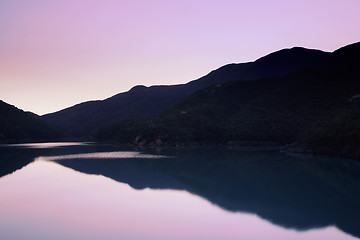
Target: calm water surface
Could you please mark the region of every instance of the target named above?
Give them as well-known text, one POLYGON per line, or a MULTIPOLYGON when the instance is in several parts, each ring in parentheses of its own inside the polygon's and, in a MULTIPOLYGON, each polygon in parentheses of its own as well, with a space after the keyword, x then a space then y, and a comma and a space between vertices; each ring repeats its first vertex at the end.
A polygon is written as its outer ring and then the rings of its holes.
POLYGON ((177 239, 181 240, 210 239, 227 240, 231 239, 322 240, 337 240, 358 239, 360 235, 360 164, 352 160, 284 154, 274 150, 252 151, 244 149, 210 148, 121 149, 114 146, 82 143, 46 143, 42 144, 8 145, 0 146, 0 239, 8 240, 97 239, 142 239, 146 240, 177 239))

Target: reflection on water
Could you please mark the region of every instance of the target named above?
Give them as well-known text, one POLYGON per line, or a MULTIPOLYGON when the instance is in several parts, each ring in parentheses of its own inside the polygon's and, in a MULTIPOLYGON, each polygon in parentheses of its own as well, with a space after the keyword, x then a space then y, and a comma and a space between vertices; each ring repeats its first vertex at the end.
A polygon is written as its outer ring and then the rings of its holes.
POLYGON ((137 152, 119 151, 115 152, 98 152, 92 153, 72 154, 68 155, 48 156, 44 156, 36 158, 35 160, 39 160, 56 161, 70 159, 113 159, 128 158, 126 159, 133 158, 147 159, 151 158, 155 159, 159 158, 163 158, 166 156, 153 155, 149 154, 145 154, 137 152))
POLYGON ((50 142, 48 143, 29 143, 11 144, 4 144, 1 146, 6 147, 11 147, 30 148, 37 149, 52 148, 58 147, 77 146, 85 145, 89 144, 85 142, 84 143, 80 142, 50 142))
POLYGON ((355 239, 360 236, 359 218, 360 214, 360 165, 355 161, 317 157, 290 156, 274 151, 242 151, 216 148, 200 149, 143 149, 139 151, 128 149, 121 151, 114 146, 86 144, 77 146, 61 145, 51 148, 42 148, 0 147, 1 166, 3 170, 0 180, 0 239, 7 239, 355 239))

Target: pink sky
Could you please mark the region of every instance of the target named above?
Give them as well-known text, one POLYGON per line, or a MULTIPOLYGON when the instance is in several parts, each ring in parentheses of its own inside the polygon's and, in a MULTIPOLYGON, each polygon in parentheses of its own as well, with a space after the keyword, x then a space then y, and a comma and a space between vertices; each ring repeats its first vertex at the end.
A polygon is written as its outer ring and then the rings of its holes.
POLYGON ((120 92, 126 91, 136 84, 150 85, 184 83, 202 76, 214 69, 228 63, 251 61, 276 50, 296 46, 332 51, 340 47, 360 40, 360 0, 335 1, 331 0, 309 0, 299 1, 277 0, 272 1, 258 0, 245 1, 233 0, 210 1, 170 0, 51 0, 1 0, 0 5, 0 99, 24 109, 40 114, 56 111, 83 101, 94 99, 103 99, 120 92))

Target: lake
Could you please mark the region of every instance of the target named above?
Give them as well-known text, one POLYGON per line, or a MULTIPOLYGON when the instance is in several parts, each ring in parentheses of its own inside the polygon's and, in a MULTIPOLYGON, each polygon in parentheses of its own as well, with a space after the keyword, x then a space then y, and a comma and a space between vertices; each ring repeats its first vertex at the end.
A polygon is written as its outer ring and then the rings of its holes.
POLYGON ((359 239, 360 232, 360 163, 352 160, 315 156, 286 154, 274 149, 252 149, 219 147, 183 148, 125 148, 111 145, 86 143, 45 143, 35 144, 0 145, 0 239, 9 240, 63 240, 98 240, 102 239, 143 240, 167 240, 171 239, 186 240, 228 240, 233 239, 256 240, 260 239, 287 240, 336 240, 359 239))

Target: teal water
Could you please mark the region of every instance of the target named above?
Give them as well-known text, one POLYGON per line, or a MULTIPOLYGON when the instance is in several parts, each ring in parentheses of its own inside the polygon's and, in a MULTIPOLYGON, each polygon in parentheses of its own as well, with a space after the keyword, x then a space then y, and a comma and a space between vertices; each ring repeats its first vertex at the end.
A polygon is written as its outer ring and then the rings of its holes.
POLYGON ((359 239, 360 232, 360 163, 352 160, 303 155, 290 155, 274 150, 263 150, 209 147, 197 148, 127 148, 87 143, 47 143, 43 144, 6 145, 0 146, 0 239, 97 239, 288 239, 359 239))

